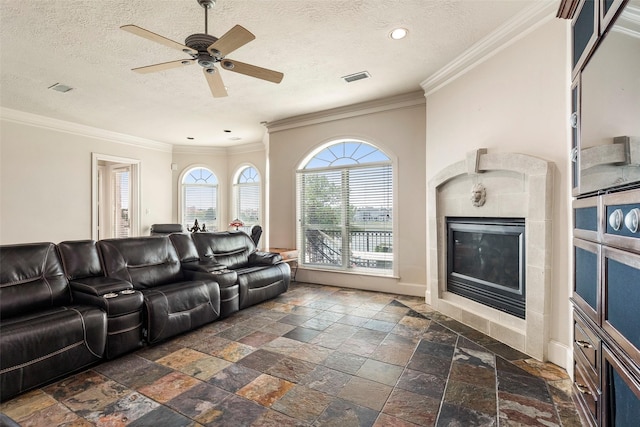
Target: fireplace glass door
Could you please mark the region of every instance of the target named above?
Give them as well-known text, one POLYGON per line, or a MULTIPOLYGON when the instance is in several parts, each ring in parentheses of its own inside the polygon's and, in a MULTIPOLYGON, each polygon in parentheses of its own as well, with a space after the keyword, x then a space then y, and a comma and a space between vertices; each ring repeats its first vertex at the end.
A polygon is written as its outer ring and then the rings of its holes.
POLYGON ((447 242, 448 261, 447 290, 454 293, 521 318, 525 318, 525 226, 524 219, 503 218, 457 218, 447 218, 448 237, 447 242))

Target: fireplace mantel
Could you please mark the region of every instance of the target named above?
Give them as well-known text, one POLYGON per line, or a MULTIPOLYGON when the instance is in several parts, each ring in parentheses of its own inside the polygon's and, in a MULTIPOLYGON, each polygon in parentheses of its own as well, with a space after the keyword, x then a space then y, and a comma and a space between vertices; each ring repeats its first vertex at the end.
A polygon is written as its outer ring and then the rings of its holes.
POLYGON ((484 148, 467 154, 466 158, 445 168, 428 182, 428 281, 425 301, 439 311, 539 360, 546 361, 549 336, 549 324, 551 304, 550 291, 552 277, 551 260, 551 237, 554 163, 530 156, 516 153, 488 153, 484 148), (447 271, 447 243, 446 216, 467 217, 517 217, 525 219, 526 231, 526 280, 527 286, 525 320, 516 317, 446 291, 447 271), (486 192, 484 203, 480 204, 472 199, 472 190, 476 184, 482 184, 486 192))

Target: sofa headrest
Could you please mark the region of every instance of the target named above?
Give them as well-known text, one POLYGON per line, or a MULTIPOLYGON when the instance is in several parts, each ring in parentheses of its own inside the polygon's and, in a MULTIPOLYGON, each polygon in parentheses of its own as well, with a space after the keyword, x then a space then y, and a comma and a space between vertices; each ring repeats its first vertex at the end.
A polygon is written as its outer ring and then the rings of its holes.
POLYGON ((256 247, 258 247, 259 241, 263 232, 262 227, 259 225, 254 225, 253 227, 252 225, 250 232, 250 236, 254 243, 256 247))
POLYGON ((102 257, 106 275, 130 282, 137 289, 153 287, 182 280, 183 276, 178 255, 168 236, 152 236, 150 237, 142 237, 99 240, 98 244, 102 257))
POLYGON ((153 224, 150 228, 150 233, 153 237, 153 235, 165 235, 173 233, 183 233, 183 228, 182 224, 153 224))
POLYGON ((172 233, 169 237, 178 254, 178 256, 181 262, 191 262, 199 260, 199 255, 197 249, 190 233, 172 233))
POLYGON ((253 241, 246 233, 240 231, 234 232, 216 232, 194 233, 192 236, 201 258, 214 260, 233 269, 243 267, 247 265, 249 261, 249 255, 257 250, 253 241))
POLYGON ((56 247, 53 243, 37 243, 0 246, 0 318, 6 318, 52 307, 65 305, 71 303, 71 293, 56 247))
POLYGON ((58 244, 59 249, 65 273, 69 280, 79 279, 89 277, 102 276, 104 275, 97 246, 96 241, 92 240, 77 240, 75 241, 65 241, 58 244))

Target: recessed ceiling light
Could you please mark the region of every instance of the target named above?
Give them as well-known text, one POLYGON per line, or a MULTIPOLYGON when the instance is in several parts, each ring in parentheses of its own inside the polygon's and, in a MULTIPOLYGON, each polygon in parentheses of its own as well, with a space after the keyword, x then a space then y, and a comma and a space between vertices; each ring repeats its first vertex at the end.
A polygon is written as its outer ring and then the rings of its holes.
POLYGON ((186 137, 186 139, 190 140, 194 140, 194 137, 186 137))
POLYGON ((408 33, 408 30, 404 28, 396 28, 390 32, 389 36, 391 39, 398 40, 402 39, 406 37, 408 33))
POLYGON ((226 129, 223 131, 226 133, 230 133, 233 131, 226 129))

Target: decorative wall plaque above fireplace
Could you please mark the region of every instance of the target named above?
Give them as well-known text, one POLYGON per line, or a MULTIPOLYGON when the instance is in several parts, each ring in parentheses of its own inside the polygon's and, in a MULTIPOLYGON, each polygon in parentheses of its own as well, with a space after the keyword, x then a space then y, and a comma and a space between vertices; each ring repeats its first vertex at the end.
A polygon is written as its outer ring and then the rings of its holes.
POLYGON ((447 291, 460 295, 488 306, 524 319, 525 312, 525 221, 521 218, 485 218, 447 217, 447 291))

